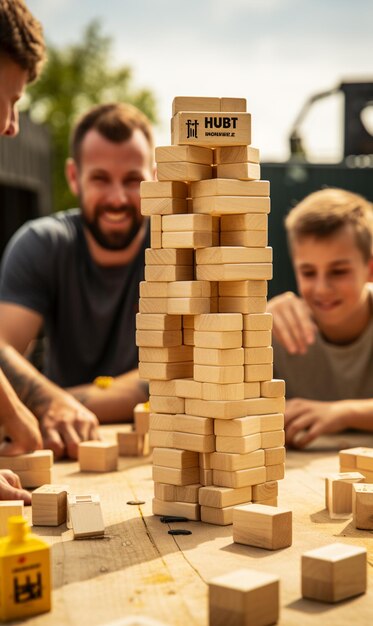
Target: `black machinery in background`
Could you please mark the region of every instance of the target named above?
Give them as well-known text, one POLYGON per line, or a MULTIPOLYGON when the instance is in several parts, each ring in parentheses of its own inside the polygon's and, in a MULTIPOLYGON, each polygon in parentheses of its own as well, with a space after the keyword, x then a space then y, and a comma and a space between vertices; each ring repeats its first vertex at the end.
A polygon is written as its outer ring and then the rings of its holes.
POLYGON ((269 243, 273 248, 273 259, 274 275, 269 284, 269 298, 288 290, 296 291, 295 280, 287 248, 285 231, 283 221, 291 207, 310 193, 324 187, 338 187, 347 189, 361 194, 373 202, 373 137, 365 127, 362 118, 362 111, 373 104, 373 82, 344 82, 340 86, 313 96, 306 102, 296 120, 290 135, 290 159, 284 163, 261 163, 261 178, 270 181, 272 210, 269 217, 269 243), (300 125, 312 105, 317 101, 337 93, 342 93, 344 97, 344 155, 341 162, 333 164, 316 164, 307 162, 300 131, 300 125))

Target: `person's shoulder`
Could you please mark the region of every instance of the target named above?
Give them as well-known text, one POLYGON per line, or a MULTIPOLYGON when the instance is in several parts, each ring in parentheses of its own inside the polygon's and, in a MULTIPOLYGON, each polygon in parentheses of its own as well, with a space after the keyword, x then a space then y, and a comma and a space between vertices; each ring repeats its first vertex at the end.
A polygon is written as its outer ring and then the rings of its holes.
POLYGON ((63 211, 31 220, 25 223, 17 232, 14 238, 14 242, 20 240, 24 241, 29 239, 35 241, 35 239, 42 241, 68 241, 75 238, 81 227, 81 222, 80 211, 77 209, 72 209, 67 211, 63 211))

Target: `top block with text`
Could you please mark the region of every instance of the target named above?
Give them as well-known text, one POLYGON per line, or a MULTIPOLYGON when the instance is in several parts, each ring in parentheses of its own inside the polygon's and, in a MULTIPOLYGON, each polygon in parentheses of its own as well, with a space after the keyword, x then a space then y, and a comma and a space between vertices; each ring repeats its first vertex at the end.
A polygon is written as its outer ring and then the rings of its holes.
POLYGON ((172 119, 172 144, 181 145, 188 144, 202 146, 226 146, 249 145, 251 142, 251 117, 250 113, 242 112, 207 112, 186 111, 178 112, 172 119))

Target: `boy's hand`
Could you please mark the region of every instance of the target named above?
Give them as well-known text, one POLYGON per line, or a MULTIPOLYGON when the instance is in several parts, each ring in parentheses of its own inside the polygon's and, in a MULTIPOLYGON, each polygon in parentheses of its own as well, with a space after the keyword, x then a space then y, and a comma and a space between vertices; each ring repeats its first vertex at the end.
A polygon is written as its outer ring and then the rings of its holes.
POLYGON ((285 423, 286 443, 290 446, 298 448, 303 448, 319 436, 323 434, 339 432, 346 428, 345 419, 348 414, 348 405, 344 402, 323 402, 298 398, 294 398, 286 402, 285 423))
POLYGON ((14 473, 10 470, 0 470, 0 500, 23 500, 26 505, 31 505, 31 494, 22 488, 18 475, 14 473))
POLYGON ((273 314, 273 334, 279 343, 283 345, 290 354, 306 354, 308 346, 314 342, 317 328, 312 319, 310 310, 303 300, 297 296, 292 292, 286 292, 269 300, 267 307, 267 311, 273 314))
POLYGON ((43 447, 43 443, 38 421, 25 405, 19 401, 13 406, 14 415, 7 414, 2 420, 7 439, 0 444, 0 455, 17 455, 32 452, 43 447))

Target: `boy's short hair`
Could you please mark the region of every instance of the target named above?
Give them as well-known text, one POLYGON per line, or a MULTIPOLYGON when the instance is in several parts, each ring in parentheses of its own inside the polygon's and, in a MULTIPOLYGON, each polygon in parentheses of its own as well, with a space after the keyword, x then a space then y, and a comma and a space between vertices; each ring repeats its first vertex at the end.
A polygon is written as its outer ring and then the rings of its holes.
POLYGON ((353 231, 356 240, 356 244, 366 262, 372 257, 373 227, 373 204, 360 195, 340 188, 328 188, 310 194, 290 211, 285 220, 285 224, 290 250, 295 242, 309 236, 319 239, 328 238, 344 227, 350 226, 353 231))
POLYGON ((38 75, 45 57, 45 46, 41 24, 36 20, 27 7, 23 0, 0 0, 0 54, 6 55, 10 58, 22 68, 28 72, 29 82, 33 81, 38 75))
POLYGON ((139 110, 135 107, 129 104, 119 103, 109 103, 96 106, 91 109, 79 119, 75 127, 72 132, 70 142, 70 153, 76 163, 79 165, 81 145, 86 135, 90 130, 94 129, 105 138, 115 143, 119 143, 129 140, 136 129, 141 130, 147 139, 152 154, 153 156, 153 134, 151 124, 148 118, 139 110))

